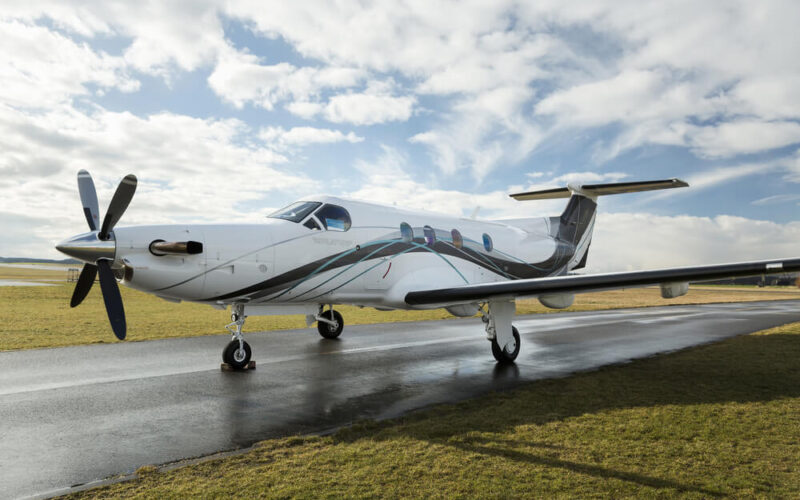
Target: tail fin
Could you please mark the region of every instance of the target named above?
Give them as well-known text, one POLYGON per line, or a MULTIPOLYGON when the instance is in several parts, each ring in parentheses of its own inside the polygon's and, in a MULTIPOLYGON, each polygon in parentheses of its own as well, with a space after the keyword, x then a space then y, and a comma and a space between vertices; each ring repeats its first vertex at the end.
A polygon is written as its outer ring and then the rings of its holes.
POLYGON ((573 255, 566 268, 570 270, 581 268, 585 266, 593 231, 598 197, 602 195, 606 195, 675 188, 688 187, 687 183, 679 179, 674 178, 665 180, 636 182, 613 183, 589 185, 570 184, 566 187, 511 194, 510 196, 520 201, 565 198, 570 198, 569 203, 560 217, 554 217, 550 219, 551 234, 558 240, 573 247, 573 255))

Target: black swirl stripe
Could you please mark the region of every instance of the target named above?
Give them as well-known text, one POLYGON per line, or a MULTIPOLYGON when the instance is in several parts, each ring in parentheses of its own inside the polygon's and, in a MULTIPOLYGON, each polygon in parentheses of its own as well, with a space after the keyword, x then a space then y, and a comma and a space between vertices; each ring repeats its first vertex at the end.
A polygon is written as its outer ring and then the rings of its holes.
MULTIPOLYGON (((257 300, 283 291, 300 283, 316 272, 325 272, 354 264, 360 261, 366 262, 396 255, 402 252, 411 253, 430 251, 417 245, 424 244, 424 238, 414 238, 415 245, 400 240, 378 251, 374 249, 385 244, 385 240, 361 246, 354 250, 349 250, 324 257, 263 281, 235 291, 202 300, 207 301, 221 301, 246 295, 248 300, 257 300)), ((544 261, 532 264, 521 263, 499 258, 467 247, 459 249, 448 243, 438 241, 430 248, 435 252, 472 263, 496 274, 504 274, 511 279, 532 278, 550 276, 562 270, 574 253, 572 245, 559 242, 553 255, 544 261)))

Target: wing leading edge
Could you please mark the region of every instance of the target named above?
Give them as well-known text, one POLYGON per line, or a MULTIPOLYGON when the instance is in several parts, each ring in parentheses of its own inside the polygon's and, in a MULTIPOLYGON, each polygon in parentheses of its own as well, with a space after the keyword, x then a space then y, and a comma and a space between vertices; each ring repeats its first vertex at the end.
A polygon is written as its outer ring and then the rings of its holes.
POLYGON ((585 275, 576 275, 528 279, 445 288, 409 292, 405 298, 405 302, 410 305, 455 304, 485 301, 491 299, 554 294, 581 293, 671 283, 701 281, 767 274, 775 274, 800 271, 800 258, 762 261, 641 271, 585 275))

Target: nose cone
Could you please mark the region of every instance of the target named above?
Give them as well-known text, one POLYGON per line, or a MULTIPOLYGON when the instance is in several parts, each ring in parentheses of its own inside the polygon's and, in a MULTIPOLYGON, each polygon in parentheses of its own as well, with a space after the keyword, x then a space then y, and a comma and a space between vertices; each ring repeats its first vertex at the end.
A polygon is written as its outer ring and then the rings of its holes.
POLYGON ((93 264, 102 259, 114 260, 116 252, 116 243, 114 239, 104 240, 99 239, 96 232, 92 232, 79 235, 63 241, 56 245, 57 250, 71 257, 87 263, 93 264))

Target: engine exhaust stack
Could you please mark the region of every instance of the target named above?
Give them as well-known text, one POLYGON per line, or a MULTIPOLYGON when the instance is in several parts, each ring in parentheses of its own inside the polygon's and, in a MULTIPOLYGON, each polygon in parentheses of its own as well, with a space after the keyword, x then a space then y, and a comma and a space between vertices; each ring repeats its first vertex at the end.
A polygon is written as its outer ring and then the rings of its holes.
POLYGON ((149 249, 152 254, 157 256, 174 255, 193 255, 203 253, 203 243, 195 241, 175 242, 167 242, 163 240, 155 240, 149 245, 149 249))

